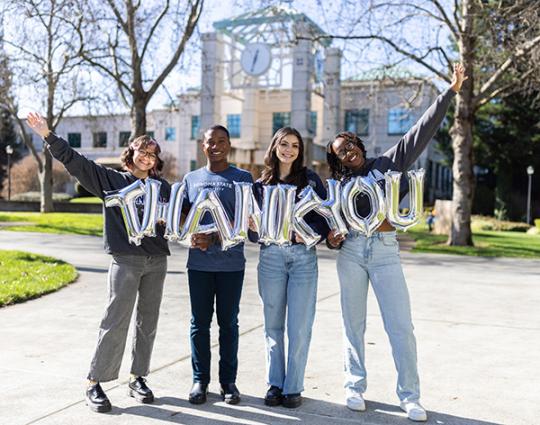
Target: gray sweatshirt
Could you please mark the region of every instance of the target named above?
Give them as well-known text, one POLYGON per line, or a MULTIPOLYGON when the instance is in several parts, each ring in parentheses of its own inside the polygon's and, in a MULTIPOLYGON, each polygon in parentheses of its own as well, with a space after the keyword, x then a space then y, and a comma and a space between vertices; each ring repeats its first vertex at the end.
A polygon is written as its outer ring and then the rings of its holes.
MULTIPOLYGON (((92 194, 102 199, 107 195, 124 187, 139 179, 129 172, 122 172, 99 165, 85 157, 69 146, 68 142, 52 133, 50 133, 45 139, 54 158, 60 161, 71 175, 78 179, 82 186, 92 194)), ((129 243, 128 237, 120 207, 103 207, 104 221, 104 239, 105 251, 110 254, 124 254, 146 256, 170 255, 167 241, 163 237, 165 227, 157 225, 157 237, 144 237, 140 246, 129 243)), ((164 179, 154 178, 162 182, 159 201, 165 203, 169 201, 170 191, 170 186, 164 179)))
MULTIPOLYGON (((364 176, 371 175, 377 182, 384 192, 385 186, 384 173, 390 170, 405 173, 414 163, 422 153, 432 139, 443 120, 446 115, 450 103, 455 96, 455 92, 450 88, 439 95, 435 101, 425 112, 412 128, 391 148, 381 156, 374 158, 367 158, 362 168, 346 178, 347 179, 358 176, 364 176)), ((359 196, 357 199, 357 210, 360 215, 365 216, 369 213, 369 203, 366 196, 359 196)), ((400 189, 400 194, 401 200, 408 192, 408 180, 406 175, 403 175, 401 180, 400 189)))

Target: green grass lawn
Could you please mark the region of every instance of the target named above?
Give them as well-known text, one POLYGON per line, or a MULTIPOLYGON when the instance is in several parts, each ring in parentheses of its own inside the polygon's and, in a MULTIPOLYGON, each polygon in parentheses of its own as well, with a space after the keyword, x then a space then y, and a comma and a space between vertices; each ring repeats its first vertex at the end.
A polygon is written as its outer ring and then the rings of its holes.
POLYGON ((77 276, 77 271, 73 266, 60 260, 54 258, 18 251, 0 250, 0 269, 2 273, 0 277, 0 307, 38 297, 47 293, 53 292, 74 281, 77 276))
POLYGON ((78 198, 72 198, 70 201, 70 203, 82 203, 101 204, 103 200, 97 197, 82 197, 78 198))
POLYGON ((419 252, 424 252, 493 257, 513 257, 540 258, 540 235, 531 235, 521 232, 476 230, 473 222, 473 237, 474 247, 459 247, 446 245, 447 236, 443 235, 435 235, 428 232, 427 225, 424 223, 414 226, 406 232, 415 239, 416 244, 412 251, 419 252))
POLYGON ((102 236, 103 218, 101 214, 63 213, 49 213, 45 214, 41 213, 19 212, 0 212, 0 223, 7 224, 0 227, 1 230, 64 234, 70 234, 102 236), (26 224, 19 224, 9 225, 9 222, 20 223, 26 224))

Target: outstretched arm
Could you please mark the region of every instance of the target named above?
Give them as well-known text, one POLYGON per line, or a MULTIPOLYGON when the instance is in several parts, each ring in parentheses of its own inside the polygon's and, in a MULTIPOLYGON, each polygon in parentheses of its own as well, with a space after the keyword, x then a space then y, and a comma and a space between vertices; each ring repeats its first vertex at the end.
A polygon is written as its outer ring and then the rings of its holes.
POLYGON ((399 140, 400 141, 382 155, 389 158, 396 164, 400 171, 406 171, 416 160, 424 150, 434 135, 441 124, 446 114, 451 101, 456 93, 460 90, 463 82, 468 78, 464 74, 464 67, 460 64, 455 64, 452 83, 448 89, 437 97, 435 101, 427 110, 413 127, 399 140))
POLYGON ((39 113, 30 113, 27 120, 29 127, 45 140, 53 157, 61 162, 72 176, 76 177, 85 188, 94 195, 102 199, 104 198, 104 191, 118 189, 117 185, 112 183, 118 175, 117 171, 99 165, 85 157, 71 147, 68 142, 54 134, 49 128, 45 119, 39 113))

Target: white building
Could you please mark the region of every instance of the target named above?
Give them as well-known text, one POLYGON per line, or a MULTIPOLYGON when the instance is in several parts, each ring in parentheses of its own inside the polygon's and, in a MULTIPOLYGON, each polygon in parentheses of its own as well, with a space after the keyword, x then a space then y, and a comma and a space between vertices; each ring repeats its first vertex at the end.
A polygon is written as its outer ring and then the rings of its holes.
MULTIPOLYGON (((203 129, 215 124, 222 124, 230 130, 233 149, 230 158, 232 163, 250 170, 257 177, 262 167, 264 154, 276 129, 285 126, 298 128, 305 140, 307 165, 326 176, 325 146, 337 132, 346 130, 355 132, 365 141, 368 156, 377 156, 392 146, 412 126, 438 95, 437 88, 424 80, 405 75, 384 76, 376 73, 364 74, 355 79, 341 81, 341 52, 325 43, 305 39, 291 43, 299 34, 315 35, 324 34, 316 24, 303 14, 281 7, 270 7, 258 11, 215 23, 216 32, 203 34, 201 88, 179 94, 176 108, 150 111, 147 118, 147 132, 159 142, 163 150, 176 159, 176 170, 179 177, 205 163, 199 146, 203 129)), ((128 114, 103 116, 64 118, 57 129, 57 133, 90 158, 109 164, 116 162, 130 137, 130 119, 128 114)), ((450 195, 451 172, 441 164, 441 159, 431 146, 419 159, 414 168, 427 168, 427 200, 432 201, 434 196, 442 197, 450 195)))

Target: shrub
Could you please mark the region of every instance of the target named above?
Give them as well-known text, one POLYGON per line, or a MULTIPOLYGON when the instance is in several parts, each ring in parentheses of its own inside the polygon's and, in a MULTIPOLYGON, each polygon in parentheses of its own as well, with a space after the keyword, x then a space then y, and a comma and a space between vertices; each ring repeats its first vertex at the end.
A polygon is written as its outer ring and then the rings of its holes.
POLYGON ((164 179, 171 183, 177 182, 179 179, 179 175, 177 174, 176 159, 171 153, 162 151, 160 156, 164 162, 164 166, 161 174, 164 179))
MULTIPOLYGON (((31 155, 27 155, 11 167, 11 188, 12 200, 16 194, 31 192, 40 192, 40 187, 38 173, 38 166, 35 158, 31 155)), ((53 192, 63 192, 67 183, 71 181, 71 177, 60 162, 53 160, 53 192)), ((2 198, 7 198, 7 184, 3 187, 2 198)))
POLYGON ((530 227, 527 223, 515 222, 500 220, 495 219, 497 218, 486 216, 473 216, 473 227, 478 229, 487 231, 491 230, 496 231, 507 231, 522 232, 526 232, 530 227))
MULTIPOLYGON (((11 197, 11 200, 16 201, 36 202, 40 202, 41 193, 36 191, 31 192, 19 193, 11 197)), ((55 192, 53 195, 53 202, 67 202, 73 197, 66 193, 59 193, 55 192)))

